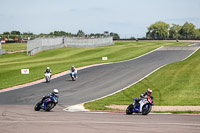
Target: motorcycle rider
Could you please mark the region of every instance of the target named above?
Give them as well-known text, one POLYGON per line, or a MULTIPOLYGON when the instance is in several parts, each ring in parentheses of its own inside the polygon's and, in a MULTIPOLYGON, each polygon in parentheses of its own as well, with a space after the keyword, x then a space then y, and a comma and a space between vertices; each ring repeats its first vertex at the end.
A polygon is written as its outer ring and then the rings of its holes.
POLYGON ((78 78, 78 74, 76 69, 74 65, 72 65, 71 70, 71 72, 75 72, 76 74, 76 78, 78 78))
POLYGON ((153 89, 148 88, 146 92, 142 93, 140 96, 140 98, 137 98, 137 99, 134 104, 134 108, 138 105, 140 100, 144 98, 149 96, 153 101, 153 96, 151 96, 152 90, 153 89))
POLYGON ((51 77, 51 71, 49 67, 47 67, 46 71, 43 73, 50 73, 50 79, 51 77))
POLYGON ((58 94, 60 92, 56 89, 55 88, 51 94, 50 92, 47 96, 43 96, 42 100, 41 101, 41 105, 45 99, 55 96, 54 95, 58 98, 58 94))

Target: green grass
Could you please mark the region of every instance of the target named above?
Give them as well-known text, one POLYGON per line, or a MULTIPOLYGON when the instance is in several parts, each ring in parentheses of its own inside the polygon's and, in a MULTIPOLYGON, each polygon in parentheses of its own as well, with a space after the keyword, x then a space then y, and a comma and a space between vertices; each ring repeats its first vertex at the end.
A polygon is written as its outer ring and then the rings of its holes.
POLYGON ((2 44, 2 49, 5 49, 7 51, 13 51, 22 50, 26 50, 27 48, 27 44, 25 43, 4 43, 6 44, 2 44))
MULTIPOLYGON (((75 65, 77 67, 100 63, 113 62, 131 59, 141 55, 157 48, 161 46, 169 46, 184 45, 188 45, 189 43, 166 42, 162 41, 142 41, 136 42, 124 41, 120 41, 115 43, 115 45, 110 46, 106 46, 91 48, 65 48, 49 50, 41 52, 33 56, 27 56, 26 53, 19 53, 0 55, 0 89, 6 88, 33 81, 43 78, 43 73, 48 65, 51 69, 53 74, 59 73, 70 69, 71 65, 75 65), (20 70, 26 68, 30 69, 30 75, 22 75, 20 70), (101 58, 103 56, 108 56, 108 61, 102 61, 101 58)), ((7 49, 15 49, 13 48, 8 48, 14 46, 9 44, 7 49)), ((21 47, 22 49, 25 47, 21 47)))
POLYGON ((182 105, 180 106, 186 105, 190 106, 194 105, 195 106, 199 106, 200 104, 200 82, 199 78, 200 72, 200 50, 197 51, 197 52, 187 59, 183 61, 174 63, 166 66, 160 69, 143 80, 132 86, 118 93, 108 97, 92 102, 87 103, 84 105, 87 109, 96 110, 111 110, 105 107, 112 104, 121 105, 127 105, 133 103, 132 99, 140 96, 141 93, 145 92, 147 88, 151 88, 153 91, 152 96, 154 96, 155 105, 182 105))

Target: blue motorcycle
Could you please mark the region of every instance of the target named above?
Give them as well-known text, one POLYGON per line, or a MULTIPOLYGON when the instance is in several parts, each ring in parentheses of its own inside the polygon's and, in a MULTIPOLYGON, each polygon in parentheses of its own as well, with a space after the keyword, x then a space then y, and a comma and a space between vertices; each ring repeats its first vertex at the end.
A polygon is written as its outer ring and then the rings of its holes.
POLYGON ((49 111, 55 107, 58 102, 58 97, 55 96, 57 95, 52 95, 54 96, 51 96, 47 98, 42 102, 44 103, 39 102, 36 104, 34 109, 36 110, 34 111, 40 111, 38 110, 42 109, 46 111, 49 111))
MULTIPOLYGON (((129 105, 126 110, 126 114, 129 115, 133 113, 142 113, 142 115, 146 115, 151 111, 152 107, 155 103, 153 102, 152 98, 148 96, 148 97, 141 99, 138 105, 133 105, 137 102, 133 102, 135 103, 129 105)), ((134 98, 134 101, 138 100, 136 99, 138 98, 134 98)))
POLYGON ((75 81, 77 76, 76 72, 71 72, 70 75, 72 79, 72 81, 75 81))

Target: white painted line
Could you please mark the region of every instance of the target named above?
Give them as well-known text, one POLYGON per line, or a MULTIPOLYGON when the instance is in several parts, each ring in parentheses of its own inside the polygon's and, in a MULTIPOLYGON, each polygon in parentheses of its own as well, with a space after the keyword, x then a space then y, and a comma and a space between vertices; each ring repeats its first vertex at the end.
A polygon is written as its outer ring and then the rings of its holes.
POLYGON ((198 48, 187 57, 182 60, 182 61, 188 58, 192 55, 197 51, 198 51, 200 47, 196 47, 198 48))
POLYGON ((121 121, 118 122, 114 121, 77 121, 79 120, 75 121, 65 121, 67 120, 61 121, 56 120, 54 121, 34 121, 28 120, 26 121, 0 121, 0 123, 78 123, 93 124, 127 124, 131 125, 129 124, 133 125, 131 124, 136 125, 173 125, 188 126, 200 126, 200 123, 172 123, 174 122, 168 123, 154 123, 153 121, 146 123, 148 122, 138 122, 130 121, 132 122, 123 121, 125 122, 121 121))

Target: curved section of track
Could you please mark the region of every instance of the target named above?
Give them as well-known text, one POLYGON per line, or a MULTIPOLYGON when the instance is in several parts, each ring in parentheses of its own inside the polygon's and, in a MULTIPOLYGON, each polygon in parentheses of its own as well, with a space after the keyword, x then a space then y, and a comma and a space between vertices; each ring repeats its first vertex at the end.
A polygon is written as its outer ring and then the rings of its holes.
POLYGON ((108 64, 87 68, 79 71, 79 78, 75 82, 70 79, 69 75, 65 75, 58 78, 54 79, 49 83, 42 83, 10 91, 7 91, 0 93, 0 131, 6 133, 21 132, 19 133, 34 132, 46 132, 50 133, 59 132, 78 132, 97 133, 101 132, 118 133, 124 132, 128 133, 137 132, 189 132, 198 133, 200 129, 200 115, 162 115, 150 114, 146 116, 136 115, 126 115, 123 113, 106 114, 80 113, 71 113, 63 111, 64 108, 70 105, 81 103, 101 97, 115 92, 135 82, 159 68, 167 64, 183 60, 196 51, 200 47, 195 47, 167 47, 161 48, 153 52, 135 59, 123 62, 108 64), (44 95, 51 91, 54 87, 60 90, 60 104, 55 107, 52 111, 48 112, 41 111, 37 112, 33 110, 34 104, 44 95))
POLYGON ((0 93, 0 104, 8 104, 17 105, 34 104, 44 95, 45 95, 53 89, 56 88, 60 91, 60 95, 59 102, 61 104, 68 105, 72 105, 81 103, 102 97, 109 94, 113 93, 121 89, 130 85, 135 82, 162 66, 175 62, 180 61, 186 58, 196 51, 199 47, 192 46, 188 47, 163 47, 157 50, 145 55, 135 59, 122 62, 115 63, 96 66, 84 69, 79 71, 79 77, 76 82, 71 80, 69 75, 65 75, 58 78, 54 79, 49 83, 42 83, 11 91, 0 93))

